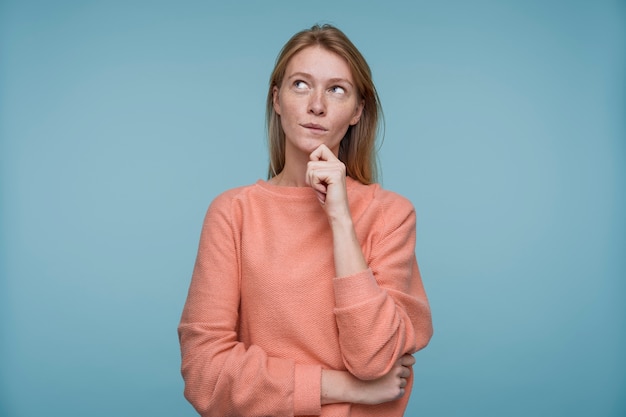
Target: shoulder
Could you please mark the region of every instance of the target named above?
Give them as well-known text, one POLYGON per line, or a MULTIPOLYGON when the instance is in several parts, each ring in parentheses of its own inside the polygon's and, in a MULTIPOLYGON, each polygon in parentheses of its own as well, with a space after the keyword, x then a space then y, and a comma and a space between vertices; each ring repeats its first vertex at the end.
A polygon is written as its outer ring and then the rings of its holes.
POLYGON ((365 185, 348 177, 349 188, 351 197, 360 202, 365 204, 372 205, 386 216, 403 215, 407 215, 415 212, 414 206, 410 200, 399 193, 385 189, 381 185, 376 183, 365 185))
POLYGON ((252 184, 229 189, 221 193, 214 198, 208 207, 205 219, 205 223, 214 221, 219 219, 229 221, 240 212, 240 209, 244 201, 249 200, 251 192, 256 185, 252 184))
POLYGON ((233 202, 242 198, 249 194, 250 190, 255 186, 253 185, 246 185, 244 186, 236 187, 225 191, 216 196, 210 204, 210 208, 215 207, 231 206, 233 202))
POLYGON ((349 179, 348 181, 349 197, 354 216, 366 225, 370 232, 376 234, 382 239, 397 232, 401 234, 412 234, 416 226, 416 218, 414 206, 410 200, 398 193, 383 188, 378 184, 363 185, 355 180, 349 179))

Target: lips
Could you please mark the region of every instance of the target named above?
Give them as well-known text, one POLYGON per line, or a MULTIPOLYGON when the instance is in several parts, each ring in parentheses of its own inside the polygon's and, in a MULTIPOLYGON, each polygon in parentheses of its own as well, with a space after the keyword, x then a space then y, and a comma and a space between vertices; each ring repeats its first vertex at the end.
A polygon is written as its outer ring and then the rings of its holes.
POLYGON ((324 126, 313 123, 305 123, 307 124, 302 124, 301 126, 308 129, 319 132, 325 132, 329 129, 326 129, 324 126))

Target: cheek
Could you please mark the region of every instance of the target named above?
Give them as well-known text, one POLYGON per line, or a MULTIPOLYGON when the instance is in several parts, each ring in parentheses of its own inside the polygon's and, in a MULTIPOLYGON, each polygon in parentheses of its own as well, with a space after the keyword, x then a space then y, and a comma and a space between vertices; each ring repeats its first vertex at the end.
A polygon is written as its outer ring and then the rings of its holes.
POLYGON ((353 122, 357 114, 355 107, 351 105, 348 105, 344 107, 342 114, 342 122, 349 125, 353 122))
POLYGON ((282 98, 280 103, 281 113, 281 119, 283 119, 283 123, 294 123, 303 117, 304 117, 305 109, 303 106, 302 100, 298 97, 287 97, 282 98))
POLYGON ((280 119, 280 123, 282 127, 285 132, 289 132, 296 121, 296 116, 290 103, 286 100, 281 100, 280 104, 280 108, 281 112, 279 113, 280 119))

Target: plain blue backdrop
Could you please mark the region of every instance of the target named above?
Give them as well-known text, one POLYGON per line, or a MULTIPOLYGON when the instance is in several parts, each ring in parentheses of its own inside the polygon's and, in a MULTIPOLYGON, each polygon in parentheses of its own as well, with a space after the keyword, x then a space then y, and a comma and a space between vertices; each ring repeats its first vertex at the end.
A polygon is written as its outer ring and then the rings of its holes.
POLYGON ((335 23, 348 34, 370 62, 386 115, 386 135, 380 154, 384 186, 410 198, 418 211, 418 258, 433 311, 435 335, 429 347, 416 355, 416 381, 407 416, 625 416, 626 407, 626 6, 623 1, 326 1, 308 2, 286 1, 0 1, 0 315, 0 416, 195 416, 183 397, 176 328, 189 284, 203 216, 210 201, 221 191, 265 177, 264 103, 269 75, 280 47, 295 32, 318 22, 335 23))

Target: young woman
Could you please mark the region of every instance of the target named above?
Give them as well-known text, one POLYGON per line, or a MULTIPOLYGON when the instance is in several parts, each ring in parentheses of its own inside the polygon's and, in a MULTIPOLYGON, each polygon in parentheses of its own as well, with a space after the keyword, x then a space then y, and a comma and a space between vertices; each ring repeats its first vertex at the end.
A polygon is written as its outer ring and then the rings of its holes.
POLYGON ((271 77, 267 103, 270 156, 269 179, 221 193, 210 205, 203 226, 195 268, 179 328, 185 396, 202 416, 403 416, 412 384, 411 367, 415 362, 411 354, 426 346, 433 332, 430 312, 415 257, 415 213, 410 201, 375 184, 375 143, 380 107, 370 70, 362 55, 341 31, 325 24, 295 34, 282 49, 271 77))

